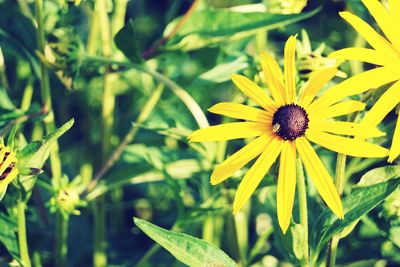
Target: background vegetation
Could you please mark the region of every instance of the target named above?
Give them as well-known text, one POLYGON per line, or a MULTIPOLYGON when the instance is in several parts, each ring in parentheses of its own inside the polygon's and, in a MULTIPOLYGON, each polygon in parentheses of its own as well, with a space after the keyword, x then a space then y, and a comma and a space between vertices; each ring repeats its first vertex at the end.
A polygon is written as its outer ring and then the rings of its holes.
MULTIPOLYGON (((196 267, 195 258, 206 261, 207 257, 222 260, 227 267, 233 262, 219 248, 242 266, 297 266, 302 260, 300 235, 294 222, 298 222, 296 205, 292 229, 283 237, 276 221, 275 187, 276 169, 270 171, 243 212, 233 218, 231 204, 236 188, 245 170, 221 185, 211 186, 208 181, 214 165, 243 145, 244 140, 204 144, 188 144, 185 137, 193 130, 227 120, 206 112, 207 108, 220 101, 245 102, 244 98, 229 79, 233 73, 242 73, 257 80, 259 70, 258 53, 266 49, 282 61, 284 43, 289 35, 298 33, 297 67, 299 74, 298 83, 303 82, 313 70, 337 64, 324 56, 333 50, 350 46, 365 46, 365 42, 337 15, 340 10, 351 10, 373 23, 360 1, 311 1, 303 8, 307 1, 198 0, 194 1, 152 0, 86 0, 72 2, 64 0, 0 0, 0 134, 19 151, 25 151, 31 161, 20 159, 27 167, 41 168, 43 172, 36 176, 37 168, 21 175, 9 187, 0 204, 0 257, 2 264, 46 266, 182 266, 182 262, 196 267), (144 221, 175 231, 197 237, 208 243, 163 231, 144 221), (173 253, 180 261, 147 237, 138 227, 173 253), (43 164, 49 154, 51 158, 43 164)), ((337 264, 343 266, 397 266, 400 262, 400 192, 395 190, 399 183, 400 169, 396 163, 388 167, 385 159, 359 159, 347 158, 344 206, 351 214, 340 222, 328 211, 312 186, 308 185, 311 256, 319 263, 324 264, 329 239, 343 230, 337 253, 337 264)), ((346 62, 341 68, 341 76, 354 74, 372 66, 346 62)), ((336 154, 317 150, 331 174, 335 174, 336 154)), ((390 114, 380 128, 393 132, 395 114, 390 114)), ((376 141, 389 147, 390 138, 382 137, 376 141)), ((385 88, 374 91, 377 97, 385 88)), ((376 99, 373 94, 368 106, 376 99)), ((334 82, 344 80, 338 76, 334 82)))

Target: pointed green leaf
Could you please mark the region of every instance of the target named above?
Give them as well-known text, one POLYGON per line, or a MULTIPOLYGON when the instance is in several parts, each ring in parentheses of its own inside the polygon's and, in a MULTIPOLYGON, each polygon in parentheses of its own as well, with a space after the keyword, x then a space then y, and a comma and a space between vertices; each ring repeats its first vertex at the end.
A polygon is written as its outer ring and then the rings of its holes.
MULTIPOLYGON (((56 140, 72 127, 74 120, 73 118, 59 128, 44 137, 42 140, 34 142, 28 145, 17 154, 18 162, 18 168, 22 169, 27 168, 41 169, 45 162, 49 156, 51 146, 53 145, 56 140)), ((27 201, 29 198, 33 187, 36 181, 36 177, 32 177, 32 175, 20 175, 19 180, 24 190, 25 195, 24 198, 27 201)))
POLYGON ((345 213, 342 221, 327 208, 318 218, 312 228, 310 242, 313 255, 315 259, 321 250, 333 236, 339 233, 354 222, 360 219, 363 215, 367 213, 378 205, 400 185, 400 178, 398 178, 370 186, 361 187, 353 191, 350 195, 343 199, 343 205, 345 213))
POLYGON ((221 250, 215 246, 205 241, 188 235, 167 230, 140 219, 134 217, 134 221, 137 226, 151 238, 167 250, 180 261, 185 264, 192 267, 217 266, 225 266, 223 267, 237 266, 236 263, 221 250))
MULTIPOLYGON (((253 35, 262 30, 270 30, 294 23, 312 16, 319 12, 319 8, 310 12, 306 13, 285 15, 281 14, 272 14, 260 12, 235 12, 227 10, 204 10, 194 13, 190 18, 179 30, 170 41, 166 44, 165 49, 170 50, 180 49, 186 51, 198 49, 207 46, 211 46, 225 42, 229 42, 241 39, 253 35)), ((178 22, 182 18, 178 18, 170 23, 166 28, 163 36, 168 36, 178 22)))
POLYGON ((67 131, 71 128, 74 122, 73 118, 59 128, 55 130, 38 141, 36 141, 28 145, 20 151, 17 155, 17 157, 19 160, 18 164, 22 166, 34 168, 41 168, 47 159, 49 155, 51 145, 61 136, 67 131))
POLYGON ((124 54, 129 60, 135 63, 138 63, 143 61, 142 57, 141 59, 140 51, 137 40, 137 35, 134 24, 132 19, 131 18, 125 25, 116 35, 114 39, 114 41, 116 45, 124 54))

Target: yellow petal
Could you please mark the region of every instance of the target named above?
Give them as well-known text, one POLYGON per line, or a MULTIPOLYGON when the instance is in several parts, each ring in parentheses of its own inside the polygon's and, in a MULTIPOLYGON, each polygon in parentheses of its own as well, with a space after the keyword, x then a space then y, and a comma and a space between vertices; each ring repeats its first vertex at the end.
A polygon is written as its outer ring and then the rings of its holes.
POLYGON ((353 122, 333 121, 313 121, 315 122, 310 121, 309 126, 312 130, 325 132, 342 135, 360 136, 367 137, 377 137, 384 136, 385 133, 374 127, 358 124, 353 122))
POLYGON ((4 173, 4 172, 8 167, 11 163, 16 161, 15 154, 15 152, 11 151, 8 155, 6 159, 4 160, 0 166, 0 175, 4 173))
POLYGON ((364 110, 365 108, 365 104, 359 101, 350 100, 350 101, 341 102, 326 108, 321 109, 316 112, 310 112, 309 115, 310 121, 313 120, 322 120, 327 118, 331 118, 340 116, 350 114, 357 111, 364 110))
POLYGON ((333 182, 331 177, 314 150, 308 141, 304 137, 296 138, 296 147, 309 176, 312 180, 317 190, 327 205, 339 218, 343 218, 344 214, 342 204, 338 193, 333 182))
POLYGON ((327 68, 320 70, 313 74, 305 85, 300 97, 298 104, 306 108, 308 107, 308 106, 312 101, 315 97, 318 92, 322 89, 324 85, 330 81, 336 74, 338 70, 335 68, 327 68))
POLYGON ((382 66, 392 64, 399 60, 397 57, 386 56, 388 55, 382 50, 377 50, 366 48, 353 48, 347 48, 336 51, 330 54, 329 58, 345 59, 350 60, 356 60, 382 66))
POLYGON ((389 11, 393 19, 398 19, 400 16, 400 1, 398 0, 389 0, 389 11))
POLYGON ((384 157, 388 156, 389 151, 383 147, 373 144, 357 139, 348 138, 340 136, 337 136, 323 132, 317 131, 309 128, 306 132, 306 137, 311 141, 326 148, 339 153, 355 157, 375 158, 384 157))
POLYGON ((6 153, 10 153, 11 149, 8 147, 0 146, 1 150, 0 148, 0 162, 3 162, 4 161, 5 155, 6 153))
POLYGON ((295 73, 295 55, 296 41, 296 37, 294 36, 290 36, 285 45, 284 52, 284 65, 285 87, 285 96, 286 104, 296 103, 296 96, 295 73))
POLYGON ((254 137, 259 136, 268 131, 265 124, 261 123, 253 122, 233 122, 209 127, 201 129, 195 131, 188 137, 190 142, 196 142, 219 141, 228 140, 242 138, 254 137))
POLYGON ((389 88, 378 100, 371 109, 366 115, 362 121, 362 124, 366 124, 371 126, 375 126, 379 124, 385 117, 400 101, 400 81, 398 81, 389 88))
POLYGON ((277 137, 275 137, 269 143, 265 150, 256 161, 246 174, 240 184, 236 193, 233 205, 233 213, 236 214, 244 205, 251 196, 254 191, 278 156, 281 150, 284 141, 277 137))
POLYGON ((259 122, 272 122, 273 113, 269 113, 264 110, 259 109, 245 105, 234 103, 227 102, 223 102, 215 105, 207 110, 213 113, 222 115, 233 118, 259 122))
POLYGON ((250 161, 256 157, 264 151, 265 151, 267 145, 271 140, 272 137, 267 135, 262 135, 245 146, 233 154, 229 157, 223 162, 216 167, 211 176, 211 184, 215 185, 222 182, 228 178, 244 166, 250 161))
POLYGON ((397 122, 393 136, 392 144, 390 150, 389 155, 388 162, 392 162, 397 158, 400 153, 400 116, 398 116, 397 122))
POLYGON ((296 152, 295 143, 290 141, 286 141, 283 145, 280 160, 279 172, 277 188, 277 211, 278 221, 281 228, 284 234, 285 234, 289 226, 292 213, 293 206, 295 193, 296 183, 296 152))
POLYGON ((267 110, 272 112, 276 111, 277 107, 276 103, 256 84, 244 76, 236 74, 232 76, 232 80, 241 91, 246 95, 253 100, 262 107, 267 110))
POLYGON ((400 48, 400 35, 398 29, 398 17, 396 20, 392 20, 392 18, 387 11, 379 1, 375 0, 362 0, 362 1, 376 21, 381 29, 385 34, 390 41, 397 47, 400 48))
POLYGON ((344 19, 375 49, 380 50, 386 52, 388 57, 397 56, 397 54, 392 46, 385 38, 380 35, 369 25, 365 21, 349 12, 339 12, 339 15, 344 19))
POLYGON ((263 71, 268 88, 270 91, 273 98, 278 105, 284 105, 285 103, 284 99, 285 91, 283 83, 283 75, 281 70, 278 64, 274 58, 266 52, 262 52, 260 56, 260 60, 263 71))
POLYGON ((331 105, 346 97, 359 94, 364 92, 371 88, 376 88, 383 85, 399 79, 400 79, 400 70, 399 66, 395 67, 381 67, 370 70, 364 72, 354 76, 330 88, 318 99, 311 104, 308 109, 310 113, 314 112, 314 111, 331 105))
MULTIPOLYGON (((5 179, 0 181, 0 186, 2 189, 14 180, 15 178, 19 173, 18 169, 14 167, 11 171, 5 178, 5 179)), ((1 189, 0 192, 3 192, 1 189)))

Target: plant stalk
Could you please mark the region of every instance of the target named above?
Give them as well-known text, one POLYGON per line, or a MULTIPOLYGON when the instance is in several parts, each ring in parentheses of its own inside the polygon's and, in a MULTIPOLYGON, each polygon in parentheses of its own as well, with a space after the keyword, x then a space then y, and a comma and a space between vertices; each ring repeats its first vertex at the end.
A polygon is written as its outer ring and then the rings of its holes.
POLYGON ((305 179, 303 167, 300 157, 297 157, 296 171, 297 181, 297 189, 299 205, 300 223, 303 228, 304 234, 303 247, 302 245, 303 251, 303 257, 302 266, 309 266, 309 258, 308 235, 308 223, 307 200, 307 195, 305 183, 305 179))
POLYGON ((19 247, 21 259, 22 262, 24 267, 31 267, 31 263, 28 250, 27 240, 26 229, 25 208, 26 207, 24 202, 23 202, 21 198, 18 202, 17 206, 18 218, 18 235, 19 247))

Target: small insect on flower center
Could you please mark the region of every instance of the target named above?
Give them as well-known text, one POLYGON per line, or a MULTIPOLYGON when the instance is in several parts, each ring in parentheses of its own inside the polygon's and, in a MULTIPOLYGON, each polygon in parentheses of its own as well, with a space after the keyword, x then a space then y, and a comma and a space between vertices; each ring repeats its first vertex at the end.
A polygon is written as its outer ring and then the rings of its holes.
POLYGON ((288 104, 290 105, 281 106, 274 114, 272 124, 272 130, 280 137, 285 140, 294 140, 299 137, 303 135, 308 127, 308 123, 309 121, 308 116, 305 110, 301 107, 295 104, 288 104))

